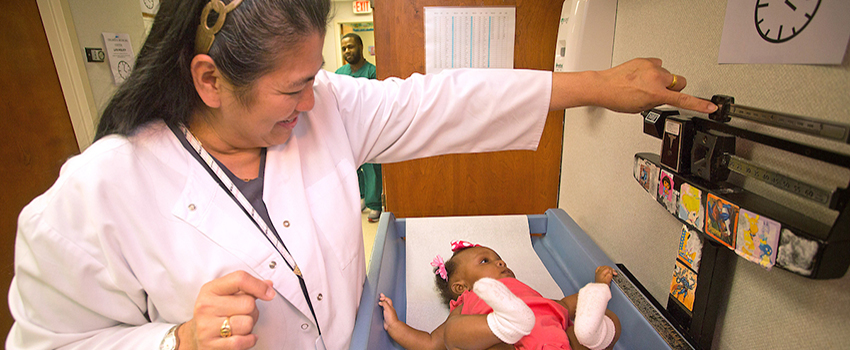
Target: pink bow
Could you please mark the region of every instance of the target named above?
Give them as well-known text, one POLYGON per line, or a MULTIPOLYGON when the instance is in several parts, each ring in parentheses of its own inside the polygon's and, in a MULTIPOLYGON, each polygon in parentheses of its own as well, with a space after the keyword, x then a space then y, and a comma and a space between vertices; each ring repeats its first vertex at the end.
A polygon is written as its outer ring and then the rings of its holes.
POLYGON ((434 274, 439 274, 442 279, 447 280, 447 273, 443 259, 440 255, 437 255, 434 259, 430 264, 433 267, 438 267, 434 274))
POLYGON ((481 246, 478 244, 473 244, 469 242, 460 240, 456 240, 451 242, 452 248, 452 252, 456 252, 456 251, 468 248, 481 246))

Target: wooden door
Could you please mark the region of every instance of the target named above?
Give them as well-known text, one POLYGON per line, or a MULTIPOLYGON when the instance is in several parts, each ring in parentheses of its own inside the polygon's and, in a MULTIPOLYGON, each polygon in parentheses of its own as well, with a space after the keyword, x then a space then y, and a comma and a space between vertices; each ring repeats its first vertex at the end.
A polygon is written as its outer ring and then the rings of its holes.
POLYGON ((43 192, 56 180, 61 165, 70 156, 79 153, 78 147, 40 16, 35 0, 0 1, 0 79, 0 162, 3 190, 0 196, 0 288, 2 292, 2 307, 0 311, 0 332, 4 340, 13 322, 7 303, 8 289, 13 276, 14 246, 18 216, 22 208, 35 197, 43 192))
MULTIPOLYGON (((542 214, 546 209, 557 207, 563 134, 563 111, 550 113, 537 151, 512 151, 491 153, 441 156, 393 164, 384 164, 383 170, 386 210, 400 217, 525 214, 542 214)), ((379 79, 390 77, 407 77, 416 72, 425 73, 424 28, 424 6, 516 6, 515 68, 553 70, 555 45, 562 1, 550 0, 402 0, 394 1, 374 1, 373 18, 375 29, 375 41, 382 57, 377 73, 379 79)))

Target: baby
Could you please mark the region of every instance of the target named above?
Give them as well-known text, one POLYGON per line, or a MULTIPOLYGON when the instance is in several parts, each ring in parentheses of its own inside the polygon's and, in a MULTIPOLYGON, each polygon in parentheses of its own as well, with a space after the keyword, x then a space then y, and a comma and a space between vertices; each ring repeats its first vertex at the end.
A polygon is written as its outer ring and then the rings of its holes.
POLYGON ((539 293, 516 279, 514 274, 496 252, 486 247, 462 241, 453 241, 452 246, 453 256, 444 264, 439 254, 431 264, 435 269, 437 286, 445 303, 449 306, 451 311, 446 321, 430 333, 414 329, 398 319, 391 299, 381 294, 379 303, 384 309, 384 326, 391 338, 407 349, 611 349, 619 337, 620 329, 619 318, 606 308, 610 296, 610 282, 616 273, 613 268, 606 266, 597 267, 595 274, 595 283, 589 283, 577 293, 556 301, 544 298, 539 293), (572 316, 569 310, 576 310, 572 316), (574 325, 570 315, 576 320, 574 325))

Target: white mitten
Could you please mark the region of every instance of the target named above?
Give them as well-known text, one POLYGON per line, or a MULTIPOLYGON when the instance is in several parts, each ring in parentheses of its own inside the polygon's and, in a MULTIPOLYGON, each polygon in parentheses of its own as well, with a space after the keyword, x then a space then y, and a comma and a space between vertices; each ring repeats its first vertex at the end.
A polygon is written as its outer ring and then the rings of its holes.
POLYGON ((601 283, 590 283, 579 290, 575 314, 575 319, 574 330, 577 340, 583 345, 592 350, 603 349, 610 345, 614 337, 616 331, 613 321, 605 315, 607 304, 611 297, 610 288, 607 284, 601 283))
POLYGON ((492 332, 502 341, 509 344, 514 344, 520 340, 523 336, 530 334, 535 322, 535 318, 531 309, 519 298, 515 295, 502 283, 497 280, 490 278, 481 278, 473 285, 473 292, 488 304, 494 311, 487 315, 487 319, 488 325, 492 332))

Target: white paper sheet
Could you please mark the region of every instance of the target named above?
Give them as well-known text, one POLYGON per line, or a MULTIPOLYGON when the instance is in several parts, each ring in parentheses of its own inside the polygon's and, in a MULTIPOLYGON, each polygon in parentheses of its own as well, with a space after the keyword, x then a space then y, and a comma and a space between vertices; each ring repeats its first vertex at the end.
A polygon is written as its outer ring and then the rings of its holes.
POLYGON ((426 73, 437 73, 445 69, 458 68, 514 68, 514 51, 516 12, 515 7, 468 7, 425 7, 425 33, 426 73))
POLYGON ((841 64, 850 38, 850 0, 729 0, 726 7, 726 13, 717 63, 764 63, 787 64, 841 64))
POLYGON ((106 52, 113 75, 114 81, 116 85, 120 85, 124 80, 128 78, 134 66, 135 56, 130 40, 129 35, 124 33, 102 33, 106 49, 106 52))
POLYGON ((437 253, 447 261, 452 255, 450 242, 454 240, 463 240, 483 245, 495 250, 515 273, 517 279, 535 289, 545 297, 552 299, 561 299, 564 295, 534 251, 531 245, 527 215, 505 216, 444 217, 438 218, 406 218, 406 256, 407 324, 416 329, 430 332, 445 321, 449 313, 448 308, 443 304, 435 286, 433 268, 429 265, 437 253))

